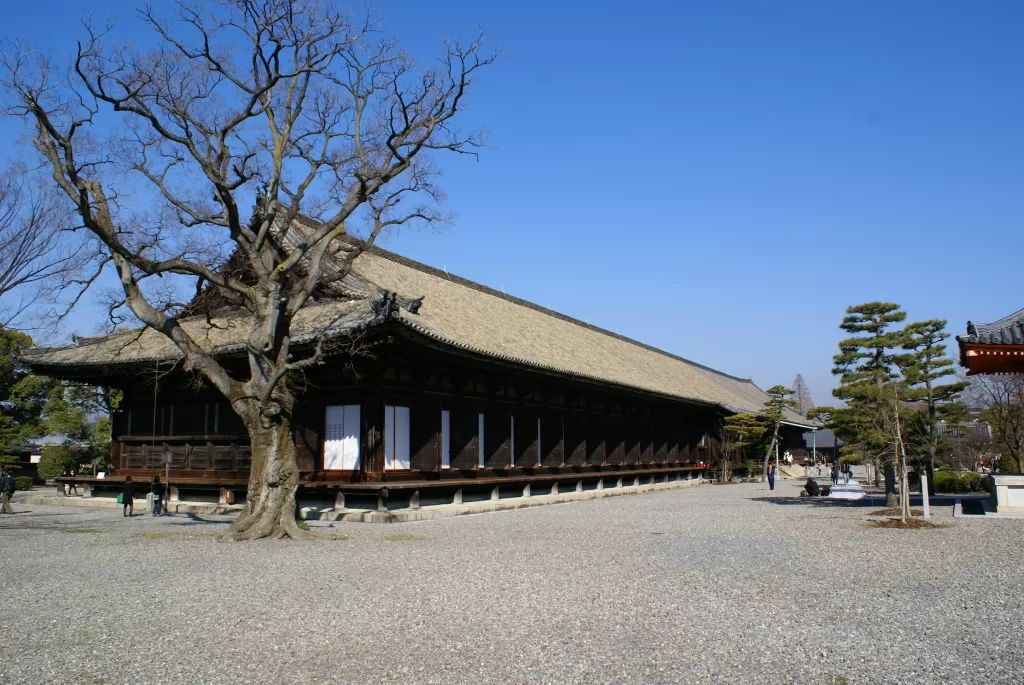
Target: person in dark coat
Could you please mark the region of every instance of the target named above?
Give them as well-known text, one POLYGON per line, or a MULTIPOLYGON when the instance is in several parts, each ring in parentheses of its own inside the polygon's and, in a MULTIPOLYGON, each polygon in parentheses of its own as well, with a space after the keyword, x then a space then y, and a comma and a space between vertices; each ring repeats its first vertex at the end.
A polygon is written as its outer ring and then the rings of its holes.
POLYGON ((123 512, 123 516, 130 517, 133 515, 134 484, 132 480, 131 476, 127 476, 124 484, 122 496, 123 512))
POLYGON ((839 475, 839 465, 838 461, 832 463, 832 481, 834 485, 838 485, 839 475))
POLYGON ((0 506, 0 513, 5 514, 13 514, 14 512, 10 504, 10 499, 13 495, 16 488, 14 476, 5 470, 0 469, 0 499, 2 502, 2 506, 0 506))
POLYGON ((768 467, 767 476, 770 490, 774 490, 775 480, 775 469, 774 464, 769 463, 768 467))
POLYGON ((820 496, 820 489, 816 481, 812 478, 808 478, 805 484, 804 489, 809 497, 814 497, 820 496))
POLYGON ((159 476, 154 476, 152 481, 151 492, 153 505, 152 510, 153 516, 159 516, 161 513, 162 500, 163 494, 163 486, 160 480, 159 476))

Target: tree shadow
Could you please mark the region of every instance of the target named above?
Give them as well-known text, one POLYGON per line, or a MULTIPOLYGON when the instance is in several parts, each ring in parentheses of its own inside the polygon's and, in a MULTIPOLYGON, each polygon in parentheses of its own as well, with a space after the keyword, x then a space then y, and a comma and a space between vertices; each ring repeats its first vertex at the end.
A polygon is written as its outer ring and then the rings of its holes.
POLYGON ((867 496, 861 499, 846 499, 826 497, 755 497, 751 500, 774 504, 780 506, 802 506, 810 508, 843 509, 851 509, 867 507, 877 508, 884 506, 885 500, 884 496, 879 497, 867 496))

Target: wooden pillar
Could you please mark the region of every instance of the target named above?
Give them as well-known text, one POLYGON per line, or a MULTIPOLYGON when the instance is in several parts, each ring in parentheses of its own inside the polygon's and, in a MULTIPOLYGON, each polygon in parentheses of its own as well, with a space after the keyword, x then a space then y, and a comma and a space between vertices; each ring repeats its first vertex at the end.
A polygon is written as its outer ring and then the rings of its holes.
POLYGON ((361 469, 364 482, 382 482, 385 462, 384 443, 384 405, 381 397, 374 392, 365 397, 361 409, 362 434, 361 439, 361 469))

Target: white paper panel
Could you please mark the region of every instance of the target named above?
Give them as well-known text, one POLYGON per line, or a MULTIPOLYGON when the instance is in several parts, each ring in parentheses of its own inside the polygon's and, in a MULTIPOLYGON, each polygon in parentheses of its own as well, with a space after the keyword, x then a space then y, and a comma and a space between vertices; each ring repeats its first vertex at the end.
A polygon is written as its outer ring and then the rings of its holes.
POLYGON ((450 414, 448 410, 441 410, 441 448, 442 468, 450 468, 450 414))
POLYGON ((360 464, 359 446, 360 442, 360 405, 335 405, 326 407, 324 451, 324 470, 354 470, 359 468, 360 464))
POLYGON ((484 467, 484 414, 479 412, 478 417, 478 464, 480 468, 484 467))

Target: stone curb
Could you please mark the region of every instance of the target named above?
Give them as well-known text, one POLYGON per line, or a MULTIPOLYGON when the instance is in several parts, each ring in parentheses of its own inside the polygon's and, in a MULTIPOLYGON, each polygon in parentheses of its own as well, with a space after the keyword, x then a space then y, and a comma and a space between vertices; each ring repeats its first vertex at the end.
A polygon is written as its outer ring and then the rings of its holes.
MULTIPOLYGON (((380 510, 337 510, 330 508, 300 507, 300 517, 305 520, 338 521, 374 523, 396 523, 431 520, 563 503, 593 500, 616 496, 638 494, 691 487, 709 483, 704 479, 690 480, 564 493, 483 501, 459 504, 434 505, 416 509, 380 510)), ((57 495, 22 494, 11 501, 18 504, 110 509, 119 509, 123 506, 111 498, 64 497, 57 495)), ((243 509, 242 505, 221 505, 210 503, 180 501, 168 503, 168 512, 174 514, 235 514, 243 509)), ((138 500, 137 509, 148 510, 144 500, 138 500)))

